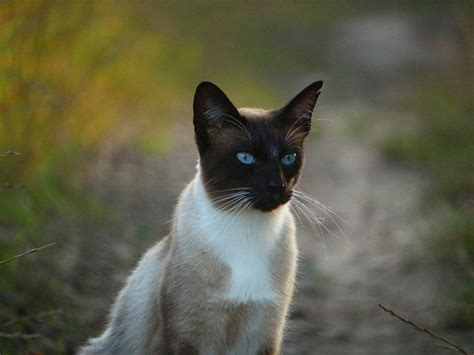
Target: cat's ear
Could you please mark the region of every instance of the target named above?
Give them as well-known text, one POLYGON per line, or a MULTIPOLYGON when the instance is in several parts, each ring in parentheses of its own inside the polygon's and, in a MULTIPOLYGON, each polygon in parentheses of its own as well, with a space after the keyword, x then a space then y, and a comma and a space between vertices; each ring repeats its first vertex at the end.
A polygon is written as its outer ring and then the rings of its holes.
POLYGON ((194 111, 194 121, 198 120, 202 120, 205 125, 221 127, 227 119, 232 119, 230 118, 238 119, 239 115, 238 111, 221 89, 211 82, 201 82, 198 86, 194 98, 194 103, 193 107, 194 111))
POLYGON ((197 144, 200 152, 204 151, 209 143, 210 136, 217 133, 216 132, 225 125, 233 126, 237 123, 231 123, 242 120, 238 111, 221 89, 211 82, 201 82, 196 89, 193 106, 194 116, 194 125, 197 144))
POLYGON ((279 119, 282 126, 291 134, 302 139, 306 137, 310 131, 311 127, 311 119, 314 108, 321 91, 323 85, 323 81, 318 81, 311 84, 304 89, 279 111, 281 112, 279 119))

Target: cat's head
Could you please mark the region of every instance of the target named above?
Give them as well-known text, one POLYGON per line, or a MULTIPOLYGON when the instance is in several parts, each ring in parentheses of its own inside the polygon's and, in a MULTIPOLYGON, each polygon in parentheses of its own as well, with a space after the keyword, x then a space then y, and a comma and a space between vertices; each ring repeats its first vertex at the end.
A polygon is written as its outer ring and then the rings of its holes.
POLYGON ((300 175, 303 163, 303 143, 311 128, 311 116, 323 83, 319 81, 308 86, 281 109, 267 111, 258 109, 237 109, 222 91, 215 85, 209 82, 203 82, 197 87, 194 99, 194 123, 196 142, 199 149, 201 174, 206 191, 214 203, 221 208, 231 209, 245 204, 263 212, 271 211, 288 202, 300 175))

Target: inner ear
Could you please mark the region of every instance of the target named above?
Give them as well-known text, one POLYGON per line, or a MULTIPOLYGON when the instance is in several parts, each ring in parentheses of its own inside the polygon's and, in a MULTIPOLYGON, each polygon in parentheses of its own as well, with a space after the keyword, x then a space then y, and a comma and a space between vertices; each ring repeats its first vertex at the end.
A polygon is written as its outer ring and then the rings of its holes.
POLYGON ((246 120, 240 116, 238 111, 221 89, 214 84, 209 82, 203 82, 198 85, 194 98, 193 111, 194 109, 194 124, 196 140, 200 154, 202 154, 208 148, 213 136, 219 134, 221 129, 225 127, 229 128, 242 129, 246 124, 246 120))
POLYGON ((279 123, 282 128, 287 131, 287 137, 291 136, 299 140, 304 139, 310 131, 311 127, 311 120, 312 114, 323 85, 323 81, 318 81, 311 84, 304 89, 280 110, 279 123))
POLYGON ((194 121, 209 127, 213 126, 219 128, 226 124, 227 120, 241 120, 238 111, 221 89, 214 84, 209 82, 202 82, 197 87, 194 99, 194 121))

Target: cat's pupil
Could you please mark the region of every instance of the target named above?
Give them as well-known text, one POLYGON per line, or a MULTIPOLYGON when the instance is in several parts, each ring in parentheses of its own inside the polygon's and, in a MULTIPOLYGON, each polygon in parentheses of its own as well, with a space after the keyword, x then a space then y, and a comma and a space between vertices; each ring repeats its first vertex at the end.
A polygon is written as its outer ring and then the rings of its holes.
POLYGON ((237 157, 240 162, 247 165, 252 164, 256 161, 255 157, 251 154, 246 152, 239 152, 238 154, 237 152, 237 157))
POLYGON ((281 160, 282 164, 286 165, 290 165, 294 163, 296 160, 296 153, 291 153, 293 154, 288 154, 284 156, 281 160))

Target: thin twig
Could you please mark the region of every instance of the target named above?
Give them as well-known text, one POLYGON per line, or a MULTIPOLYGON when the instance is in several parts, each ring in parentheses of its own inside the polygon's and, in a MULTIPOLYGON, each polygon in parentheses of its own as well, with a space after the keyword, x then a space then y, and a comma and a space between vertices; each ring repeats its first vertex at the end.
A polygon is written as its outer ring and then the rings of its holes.
POLYGON ((7 151, 1 154, 0 155, 0 156, 4 157, 9 156, 17 156, 22 155, 18 152, 14 151, 7 151))
POLYGON ((62 310, 58 309, 56 310, 52 310, 39 313, 35 315, 10 320, 2 324, 2 327, 8 327, 15 324, 20 323, 32 321, 40 321, 44 319, 45 318, 53 316, 62 313, 62 310))
POLYGON ((436 343, 435 346, 448 350, 453 351, 451 352, 456 352, 457 354, 458 350, 457 349, 447 345, 436 343))
POLYGON ((34 253, 49 247, 54 245, 57 244, 53 242, 38 248, 35 248, 27 251, 23 253, 9 258, 4 260, 0 261, 0 265, 10 261, 24 256, 29 254, 34 253))
POLYGON ((38 338, 41 336, 38 334, 34 334, 16 333, 1 333, 0 331, 0 338, 22 339, 26 340, 35 339, 33 338, 38 338))
POLYGON ((466 355, 470 354, 465 350, 445 338, 433 333, 433 332, 428 329, 417 324, 399 315, 392 310, 388 308, 381 304, 377 304, 380 308, 394 317, 407 324, 408 324, 413 327, 419 331, 429 335, 430 336, 448 345, 452 348, 456 349, 459 352, 466 355))

